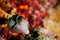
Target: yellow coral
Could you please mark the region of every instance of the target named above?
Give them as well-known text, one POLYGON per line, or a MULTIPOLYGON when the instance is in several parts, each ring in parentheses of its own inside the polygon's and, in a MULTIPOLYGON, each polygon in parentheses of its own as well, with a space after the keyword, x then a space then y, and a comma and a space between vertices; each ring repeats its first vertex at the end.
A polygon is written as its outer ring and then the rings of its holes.
POLYGON ((49 11, 48 11, 51 19, 57 22, 59 22, 60 20, 60 6, 58 6, 57 9, 49 9, 49 11))
POLYGON ((51 10, 49 14, 50 16, 51 17, 44 19, 43 25, 44 23, 45 28, 46 28, 51 31, 58 36, 57 40, 60 40, 60 7, 59 9, 60 5, 58 8, 53 10, 52 12, 51 10))
POLYGON ((11 0, 0 0, 0 7, 5 11, 10 10, 11 9, 11 5, 9 1, 11 0))
POLYGON ((8 19, 13 16, 9 14, 4 11, 0 8, 0 18, 4 18, 8 19))

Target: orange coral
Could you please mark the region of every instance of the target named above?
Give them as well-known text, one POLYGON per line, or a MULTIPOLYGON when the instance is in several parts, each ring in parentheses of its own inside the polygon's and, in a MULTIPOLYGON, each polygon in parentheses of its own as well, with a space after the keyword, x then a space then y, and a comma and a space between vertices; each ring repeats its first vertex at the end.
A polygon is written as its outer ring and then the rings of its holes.
POLYGON ((28 5, 21 5, 20 4, 19 9, 23 9, 27 10, 28 9, 28 5))

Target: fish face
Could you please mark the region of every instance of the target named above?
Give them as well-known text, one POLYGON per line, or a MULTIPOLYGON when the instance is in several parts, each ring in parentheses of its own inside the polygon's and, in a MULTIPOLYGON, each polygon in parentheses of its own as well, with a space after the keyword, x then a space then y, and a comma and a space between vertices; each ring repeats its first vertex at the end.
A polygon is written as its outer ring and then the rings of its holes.
POLYGON ((29 34, 29 30, 28 25, 29 24, 28 21, 27 21, 23 19, 22 18, 22 22, 20 24, 16 24, 13 29, 15 31, 20 32, 18 33, 23 32, 21 33, 29 34))

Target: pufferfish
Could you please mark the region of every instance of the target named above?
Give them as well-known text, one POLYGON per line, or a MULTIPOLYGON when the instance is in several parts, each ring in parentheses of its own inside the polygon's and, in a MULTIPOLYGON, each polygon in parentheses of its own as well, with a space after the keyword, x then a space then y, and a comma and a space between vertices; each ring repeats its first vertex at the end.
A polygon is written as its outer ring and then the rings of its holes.
POLYGON ((9 23, 7 24, 9 24, 9 28, 13 31, 15 32, 22 33, 29 34, 29 30, 28 26, 29 22, 20 16, 18 15, 14 15, 13 17, 9 19, 9 23))
POLYGON ((58 37, 57 40, 60 40, 60 6, 58 6, 56 10, 54 9, 55 10, 50 10, 49 15, 49 17, 45 19, 44 19, 43 23, 45 28, 46 28, 52 32, 58 37))

